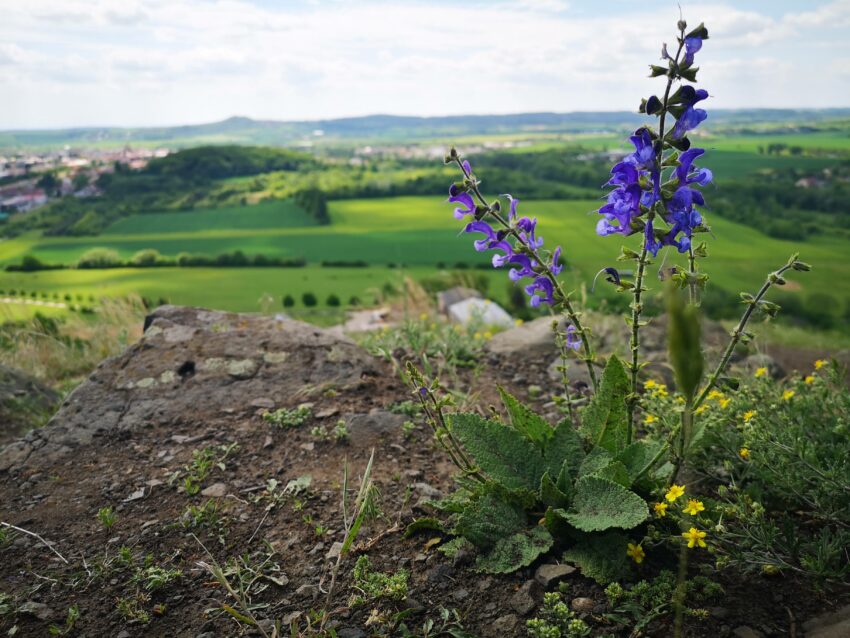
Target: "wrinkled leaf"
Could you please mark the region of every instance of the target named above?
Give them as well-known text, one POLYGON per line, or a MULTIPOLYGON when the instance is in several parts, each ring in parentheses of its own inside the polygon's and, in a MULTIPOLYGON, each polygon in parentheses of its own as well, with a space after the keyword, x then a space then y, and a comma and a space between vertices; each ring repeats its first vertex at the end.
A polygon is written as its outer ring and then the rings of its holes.
POLYGON ((525 513, 519 506, 505 501, 491 491, 486 493, 474 502, 470 503, 458 518, 454 532, 464 537, 477 547, 483 549, 488 549, 492 547, 499 541, 525 528, 527 521, 525 513))
POLYGON ((541 480, 540 493, 539 495, 540 499, 545 505, 557 508, 563 508, 568 507, 570 503, 570 499, 568 495, 559 489, 555 482, 551 478, 547 470, 541 480))
POLYGON ((606 450, 602 448, 594 448, 584 459, 580 466, 578 474, 579 478, 595 474, 605 468, 613 460, 613 456, 606 450))
POLYGON ((514 534, 509 537, 501 539, 487 554, 479 556, 476 562, 476 570, 489 573, 509 573, 529 565, 538 557, 549 550, 553 543, 553 538, 546 528, 542 526, 538 526, 530 530, 514 534))
POLYGON ((619 484, 607 479, 594 476, 588 476, 578 480, 571 510, 565 514, 566 519, 576 528, 588 532, 606 530, 615 527, 625 529, 633 528, 648 518, 649 514, 647 506, 643 499, 638 495, 619 484))
POLYGON ((634 482, 637 477, 643 475, 650 470, 649 466, 655 458, 663 445, 657 442, 645 440, 641 440, 631 444, 627 447, 617 456, 616 460, 623 464, 626 468, 631 482, 634 482))
POLYGON ((494 480, 508 488, 515 489, 524 488, 535 492, 539 489, 540 480, 545 470, 542 454, 532 443, 521 434, 513 429, 471 413, 458 413, 449 416, 452 432, 473 458, 480 469, 494 480))
POLYGON ((626 552, 628 537, 621 532, 610 531, 603 534, 590 535, 578 542, 574 546, 564 553, 563 560, 576 564, 584 576, 592 578, 604 586, 614 581, 621 580, 628 572, 628 565, 626 552))
POLYGON ((547 421, 498 385, 498 390, 510 418, 511 423, 515 429, 527 438, 542 448, 553 434, 553 430, 547 421))
POLYGON ((582 413, 582 434, 591 441, 593 445, 605 448, 615 455, 626 446, 627 434, 627 411, 626 398, 630 391, 629 380, 621 361, 613 354, 609 359, 603 373, 598 392, 582 413))
POLYGON ((562 469, 566 468, 569 475, 574 478, 578 475, 579 469, 585 455, 581 436, 568 420, 565 419, 558 423, 544 450, 544 456, 546 468, 553 477, 558 476, 562 469))

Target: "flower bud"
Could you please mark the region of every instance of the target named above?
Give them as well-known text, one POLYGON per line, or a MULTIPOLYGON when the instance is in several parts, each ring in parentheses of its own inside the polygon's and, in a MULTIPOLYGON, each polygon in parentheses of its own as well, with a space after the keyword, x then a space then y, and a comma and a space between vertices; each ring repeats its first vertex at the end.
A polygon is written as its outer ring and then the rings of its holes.
POLYGON ((798 260, 792 261, 792 269, 799 271, 810 271, 812 267, 808 264, 798 260))
POLYGON ((684 19, 680 19, 677 23, 677 27, 680 31, 684 31, 687 27, 687 23, 684 19))

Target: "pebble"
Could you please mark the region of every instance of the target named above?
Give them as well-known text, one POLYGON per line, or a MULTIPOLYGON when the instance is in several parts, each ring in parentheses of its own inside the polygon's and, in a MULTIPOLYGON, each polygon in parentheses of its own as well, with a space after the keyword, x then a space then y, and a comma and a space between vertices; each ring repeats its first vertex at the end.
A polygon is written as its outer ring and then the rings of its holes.
POLYGON ((465 600, 469 595, 469 591, 465 589, 460 589, 452 592, 452 597, 455 601, 459 602, 465 600))
POLYGON ((493 636, 511 636, 516 635, 516 630, 518 623, 518 619, 516 615, 512 614, 506 614, 495 620, 491 625, 491 631, 493 636))
POLYGON ((22 614, 33 616, 38 619, 43 621, 48 619, 51 613, 50 610, 46 604, 33 601, 26 601, 19 607, 17 611, 22 614))
POLYGON ((362 630, 358 628, 354 627, 343 627, 335 634, 340 638, 366 638, 367 634, 362 630))
POLYGON ((733 629, 733 635, 736 638, 763 638, 763 634, 759 631, 755 630, 750 627, 746 626, 741 626, 733 629))
POLYGON ((308 584, 304 584, 299 587, 295 592, 296 596, 305 597, 315 598, 318 592, 317 588, 313 585, 308 584))
POLYGON ((530 580, 525 582, 519 590, 511 597, 510 604, 511 608, 518 614, 525 615, 532 611, 536 607, 535 595, 540 585, 535 580, 530 580))
POLYGON ((805 630, 807 638, 843 638, 850 635, 850 605, 847 605, 842 608, 832 613, 823 615, 812 619, 803 623, 803 629, 805 630))
POLYGON ((201 491, 201 495, 205 497, 215 497, 219 498, 225 496, 227 492, 227 486, 221 482, 217 482, 205 488, 201 491))
POLYGON ((575 572, 576 568, 570 565, 562 564, 544 564, 539 567, 535 574, 535 580, 543 587, 547 589, 561 580, 575 572))
POLYGON ((593 599, 585 597, 577 597, 571 601, 570 605, 573 610, 577 612, 588 612, 592 611, 595 606, 595 603, 593 599))

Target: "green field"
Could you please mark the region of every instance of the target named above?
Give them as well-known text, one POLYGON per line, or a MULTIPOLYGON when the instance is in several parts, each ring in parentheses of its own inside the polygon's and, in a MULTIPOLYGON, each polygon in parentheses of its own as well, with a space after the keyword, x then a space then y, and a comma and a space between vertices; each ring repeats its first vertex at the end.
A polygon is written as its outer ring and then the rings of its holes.
MULTIPOLYGON (((393 262, 406 264, 406 272, 418 277, 434 272, 437 265, 450 268, 457 262, 484 263, 488 257, 474 252, 470 237, 459 232, 463 225, 452 218, 451 208, 438 197, 400 197, 332 202, 330 226, 288 226, 279 222, 281 215, 255 207, 135 215, 115 223, 103 236, 74 238, 45 238, 32 234, 0 242, 0 264, 18 262, 23 254, 34 254, 46 262, 71 263, 94 245, 116 249, 124 258, 143 248, 155 248, 167 256, 186 251, 212 255, 239 249, 247 254, 304 256, 312 266, 300 269, 262 268, 169 268, 43 271, 36 273, 2 273, 0 289, 18 289, 77 294, 120 295, 135 292, 149 297, 232 310, 257 310, 262 294, 298 296, 312 290, 322 301, 331 292, 345 301, 353 295, 366 299, 368 290, 399 279, 400 271, 386 266, 393 262), (365 260, 371 268, 320 268, 321 260, 365 260)), ((804 294, 829 293, 839 304, 839 313, 850 296, 850 265, 846 257, 846 242, 822 236, 801 244, 769 238, 754 229, 707 215, 715 237, 707 235, 711 257, 705 265, 713 284, 732 292, 757 288, 768 271, 782 264, 791 253, 799 250, 803 258, 815 266, 812 273, 795 275, 790 289, 804 294)), ((520 211, 537 217, 548 247, 561 243, 570 267, 566 274, 570 284, 589 283, 599 269, 614 264, 621 242, 615 237, 599 238, 594 233, 596 201, 522 201, 520 211)), ((493 273, 493 296, 504 298, 507 287, 505 274, 493 273)), ((669 253, 666 266, 681 261, 680 256, 669 253)))

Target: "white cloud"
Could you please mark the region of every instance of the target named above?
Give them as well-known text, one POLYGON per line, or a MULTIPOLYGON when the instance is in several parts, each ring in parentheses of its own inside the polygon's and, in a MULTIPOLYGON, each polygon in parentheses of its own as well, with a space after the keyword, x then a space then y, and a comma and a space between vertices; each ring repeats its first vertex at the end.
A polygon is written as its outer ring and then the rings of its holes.
MULTIPOLYGON (((599 13, 588 17, 586 8, 555 0, 517 0, 491 3, 435 4, 424 1, 318 2, 287 9, 256 5, 244 0, 31 0, 6 7, 0 29, 0 92, 12 98, 0 102, 0 128, 78 124, 154 124, 206 121, 237 113, 267 118, 319 118, 382 112, 409 114, 631 109, 649 92, 661 89, 646 77, 646 65, 657 61, 661 41, 673 42, 676 12, 667 5, 616 11, 600 6, 599 13)), ((832 60, 849 58, 850 0, 841 0, 780 15, 718 2, 686 7, 690 21, 705 20, 712 35, 699 56, 702 82, 713 92, 715 106, 731 107, 770 103, 777 106, 834 105, 846 103, 850 85, 848 73, 811 73, 826 48, 832 60)))

